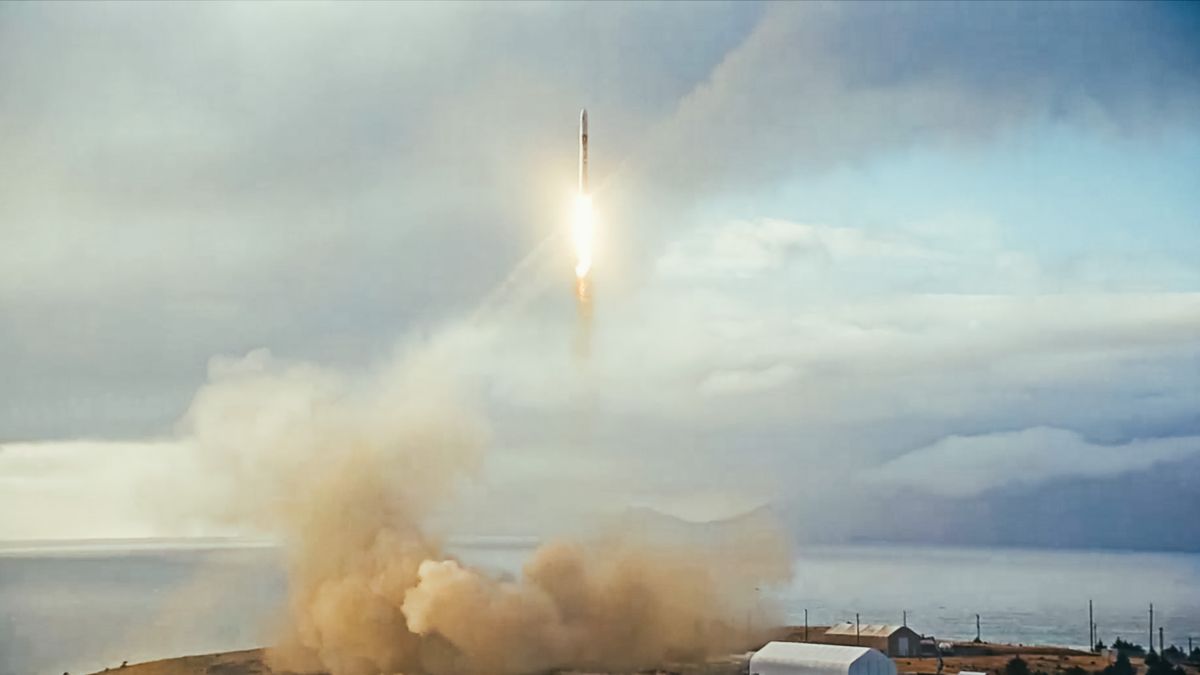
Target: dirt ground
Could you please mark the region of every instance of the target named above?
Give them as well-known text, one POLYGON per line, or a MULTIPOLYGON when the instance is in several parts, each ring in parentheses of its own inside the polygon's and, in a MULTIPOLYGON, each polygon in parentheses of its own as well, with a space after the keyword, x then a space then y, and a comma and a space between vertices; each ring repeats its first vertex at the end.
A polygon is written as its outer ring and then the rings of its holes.
MULTIPOLYGON (((989 644, 985 647, 992 653, 984 655, 945 655, 943 675, 954 675, 961 671, 974 671, 995 674, 1002 673, 1009 660, 1017 654, 1028 663, 1031 672, 1041 671, 1051 675, 1055 675, 1076 666, 1090 673, 1100 671, 1110 663, 1108 657, 1060 647, 989 644)), ((915 675, 934 675, 937 670, 937 657, 893 658, 899 673, 915 675)), ((1147 670, 1141 657, 1132 657, 1131 664, 1140 674, 1147 670)), ((1183 665, 1184 671, 1190 675, 1200 675, 1200 669, 1193 665, 1183 665)))
MULTIPOLYGON (((1108 665, 1108 659, 1102 656, 1058 647, 1003 645, 987 645, 992 654, 985 655, 945 656, 943 675, 955 675, 961 671, 976 671, 994 674, 1001 673, 1009 660, 1018 653, 1028 664, 1032 672, 1042 671, 1050 675, 1056 675, 1074 666, 1078 666, 1089 672, 1099 671, 1108 665)), ((95 675, 274 675, 263 663, 263 649, 183 657, 150 662, 102 671, 95 675)), ((714 662, 705 667, 689 667, 660 672, 684 675, 732 675, 744 671, 735 657, 726 661, 714 662)), ((916 675, 934 675, 937 670, 937 659, 932 657, 894 659, 898 673, 916 675)), ((1145 672, 1141 659, 1134 658, 1131 663, 1141 672, 1145 672)), ((1200 675, 1200 670, 1192 666, 1186 666, 1189 675, 1200 675)))
MULTIPOLYGON (((1108 665, 1108 660, 1103 656, 1081 653, 1032 653, 1046 649, 1053 650, 1055 648, 1025 648, 1025 651, 1015 650, 1011 653, 981 656, 945 656, 943 675, 953 675, 961 671, 975 671, 989 673, 1001 673, 1007 663, 1018 653, 1028 664, 1032 672, 1042 671, 1051 675, 1078 666, 1089 672, 1101 670, 1108 665)), ((932 675, 937 672, 937 659, 933 657, 921 657, 919 658, 900 658, 894 659, 898 672, 925 675, 932 675)))
POLYGON ((179 657, 131 665, 123 668, 112 668, 101 671, 96 675, 271 675, 272 671, 263 664, 263 649, 249 650, 214 654, 179 657))

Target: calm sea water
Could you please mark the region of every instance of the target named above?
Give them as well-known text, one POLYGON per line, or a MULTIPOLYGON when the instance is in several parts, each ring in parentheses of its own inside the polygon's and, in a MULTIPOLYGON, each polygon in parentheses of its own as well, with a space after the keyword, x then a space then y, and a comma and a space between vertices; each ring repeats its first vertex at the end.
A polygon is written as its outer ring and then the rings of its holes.
MULTIPOLYGON (((1108 641, 1117 635, 1145 644, 1147 603, 1154 601, 1156 624, 1164 626, 1167 643, 1186 644, 1188 634, 1200 638, 1200 555, 1183 554, 880 546, 812 547, 797 554, 795 579, 788 587, 762 590, 764 600, 779 603, 792 623, 801 624, 807 607, 812 625, 853 619, 856 611, 865 623, 898 623, 907 609, 909 624, 921 633, 963 639, 974 637, 976 612, 980 615, 985 640, 1082 646, 1087 640, 1087 599, 1093 598, 1101 637, 1108 641)), ((0 548, 0 675, 91 672, 122 662, 258 646, 269 640, 286 592, 278 551, 272 547, 165 543, 132 547, 126 545, 0 548)), ((473 546, 456 551, 463 558, 496 570, 517 571, 529 551, 521 548, 473 546)))

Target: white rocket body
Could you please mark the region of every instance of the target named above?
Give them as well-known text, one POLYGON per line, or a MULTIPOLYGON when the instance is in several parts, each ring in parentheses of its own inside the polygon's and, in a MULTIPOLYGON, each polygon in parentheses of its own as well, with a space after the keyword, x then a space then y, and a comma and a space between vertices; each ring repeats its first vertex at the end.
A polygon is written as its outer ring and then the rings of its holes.
POLYGON ((581 112, 580 121, 579 175, 579 191, 581 195, 588 195, 588 127, 587 112, 584 108, 581 112))

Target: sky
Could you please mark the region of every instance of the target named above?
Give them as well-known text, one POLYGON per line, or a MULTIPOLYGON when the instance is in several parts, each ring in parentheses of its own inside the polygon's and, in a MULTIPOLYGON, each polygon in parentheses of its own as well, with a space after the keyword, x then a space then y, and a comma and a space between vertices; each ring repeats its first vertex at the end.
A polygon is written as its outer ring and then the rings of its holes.
POLYGON ((452 4, 8 3, 0 7, 0 539, 178 536, 226 532, 161 504, 196 480, 179 424, 215 364, 245 358, 366 373, 404 346, 470 323, 488 342, 462 359, 492 428, 486 461, 445 519, 464 534, 541 534, 628 509, 651 509, 690 520, 726 519, 761 507, 779 514, 800 541, 902 541, 959 544, 1200 550, 1200 416, 1200 11, 1187 3, 452 4), (591 347, 580 357, 570 258, 560 241, 570 222, 579 108, 587 106, 599 234, 591 347))

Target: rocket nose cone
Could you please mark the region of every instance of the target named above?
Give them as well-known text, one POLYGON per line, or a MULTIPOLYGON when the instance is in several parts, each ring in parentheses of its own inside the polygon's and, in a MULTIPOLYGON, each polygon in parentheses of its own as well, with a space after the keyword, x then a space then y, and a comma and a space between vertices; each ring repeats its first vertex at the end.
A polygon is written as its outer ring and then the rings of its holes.
POLYGON ((586 108, 581 110, 580 123, 580 127, 582 131, 586 132, 587 126, 587 112, 586 108))

